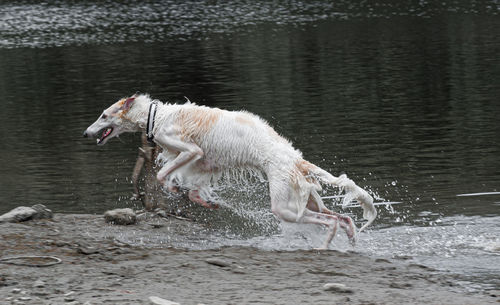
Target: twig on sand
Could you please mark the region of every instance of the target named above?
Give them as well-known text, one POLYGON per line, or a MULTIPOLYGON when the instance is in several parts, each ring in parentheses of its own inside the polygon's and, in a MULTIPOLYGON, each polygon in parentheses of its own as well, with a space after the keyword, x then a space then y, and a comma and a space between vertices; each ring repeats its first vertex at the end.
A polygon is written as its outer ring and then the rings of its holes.
POLYGON ((37 267, 46 267, 55 265, 60 263, 63 261, 59 258, 54 256, 16 256, 14 257, 0 258, 0 263, 16 265, 22 266, 37 267), (48 262, 43 264, 37 263, 35 263, 15 262, 15 260, 29 260, 31 259, 52 260, 52 262, 48 262))
POLYGON ((188 221, 192 221, 194 220, 184 217, 169 213, 166 213, 167 216, 176 218, 176 219, 188 221))

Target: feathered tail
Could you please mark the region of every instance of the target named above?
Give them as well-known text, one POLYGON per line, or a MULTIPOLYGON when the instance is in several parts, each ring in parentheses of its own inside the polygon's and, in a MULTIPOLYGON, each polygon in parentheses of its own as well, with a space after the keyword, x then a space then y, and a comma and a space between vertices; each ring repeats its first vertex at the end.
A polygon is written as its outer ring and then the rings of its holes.
POLYGON ((377 215, 377 212, 373 204, 373 198, 363 189, 358 186, 344 174, 336 177, 324 170, 308 162, 308 171, 323 183, 342 188, 345 190, 345 196, 343 200, 342 207, 344 208, 350 205, 353 200, 357 200, 363 209, 363 218, 368 221, 360 228, 358 232, 362 231, 374 221, 377 215))

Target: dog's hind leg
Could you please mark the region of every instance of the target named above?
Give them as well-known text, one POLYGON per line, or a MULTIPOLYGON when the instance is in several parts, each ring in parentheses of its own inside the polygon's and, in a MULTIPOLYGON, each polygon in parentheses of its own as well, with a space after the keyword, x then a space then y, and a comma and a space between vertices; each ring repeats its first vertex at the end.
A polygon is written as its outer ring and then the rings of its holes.
POLYGON ((209 201, 205 201, 200 195, 200 194, 199 190, 189 190, 188 195, 188 196, 191 201, 199 204, 206 208, 212 209, 216 209, 219 207, 218 204, 209 201))
MULTIPOLYGON (((282 220, 288 222, 303 223, 316 224, 326 226, 329 230, 327 237, 321 249, 327 249, 337 231, 338 225, 338 217, 336 216, 312 211, 306 208, 307 202, 301 204, 303 199, 297 196, 296 190, 291 186, 285 182, 271 178, 269 180, 271 200, 271 208, 273 213, 282 220)), ((303 200, 306 201, 307 197, 303 200)))
POLYGON ((356 234, 357 230, 355 225, 351 217, 334 212, 330 210, 324 205, 323 201, 319 195, 316 190, 312 190, 308 202, 307 207, 309 210, 325 214, 333 215, 337 217, 339 222, 340 227, 345 231, 347 236, 352 244, 354 245, 356 241, 357 236, 356 234))
POLYGON ((344 174, 336 177, 324 170, 308 162, 307 163, 309 172, 313 174, 323 183, 342 188, 346 191, 346 196, 344 197, 343 206, 347 206, 352 200, 357 200, 363 209, 363 217, 368 221, 360 228, 358 232, 362 231, 374 221, 377 215, 377 212, 373 204, 373 198, 363 189, 358 186, 344 174))
POLYGON ((329 231, 326 239, 323 245, 320 249, 322 250, 326 250, 331 242, 335 236, 338 229, 339 224, 337 216, 319 213, 311 211, 307 209, 306 210, 300 222, 305 223, 317 224, 327 226, 329 231))

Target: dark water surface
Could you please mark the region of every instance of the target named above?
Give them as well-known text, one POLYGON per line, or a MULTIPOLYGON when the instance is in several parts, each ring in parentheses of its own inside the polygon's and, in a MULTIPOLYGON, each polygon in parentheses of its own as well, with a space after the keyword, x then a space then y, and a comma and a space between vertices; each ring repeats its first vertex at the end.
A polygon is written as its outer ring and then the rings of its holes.
MULTIPOLYGON (((500 10, 497 1, 455 1, 433 4, 423 1, 403 5, 400 1, 385 1, 361 4, 354 1, 276 2, 235 1, 230 3, 171 1, 56 2, 50 3, 4 1, 0 6, 0 167, 0 214, 18 205, 45 204, 57 212, 100 213, 106 209, 134 205, 129 199, 132 190, 129 179, 137 154, 139 135, 125 135, 101 147, 80 135, 103 109, 121 97, 140 91, 164 101, 182 102, 185 96, 196 103, 234 110, 245 109, 264 117, 282 134, 294 142, 308 160, 336 174, 343 171, 378 198, 403 202, 391 208, 381 206, 379 219, 361 243, 366 252, 378 255, 412 255, 438 268, 460 273, 469 287, 490 288, 500 284, 500 195, 461 197, 457 194, 500 191, 500 10)), ((244 233, 252 239, 214 238, 210 246, 235 243, 265 244, 268 248, 287 247, 272 238, 261 241, 261 235, 276 234, 275 230, 254 226, 253 232, 231 231, 235 223, 222 227, 228 235, 244 233)), ((276 223, 269 213, 267 196, 237 198, 237 193, 228 192, 231 199, 254 212, 251 222, 276 223)), ((213 220, 223 222, 226 216, 238 223, 240 218, 222 213, 213 220)), ((359 220, 359 211, 351 211, 359 220)))

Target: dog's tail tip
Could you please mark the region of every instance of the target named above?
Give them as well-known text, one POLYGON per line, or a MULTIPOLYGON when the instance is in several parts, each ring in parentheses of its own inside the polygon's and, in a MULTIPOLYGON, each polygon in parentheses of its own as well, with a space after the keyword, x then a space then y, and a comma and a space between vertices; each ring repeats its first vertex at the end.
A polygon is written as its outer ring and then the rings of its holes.
POLYGON ((374 206, 373 203, 373 199, 370 195, 367 201, 366 199, 362 204, 363 212, 363 218, 367 220, 367 222, 359 229, 358 233, 362 232, 363 230, 373 223, 377 216, 377 211, 374 206))

